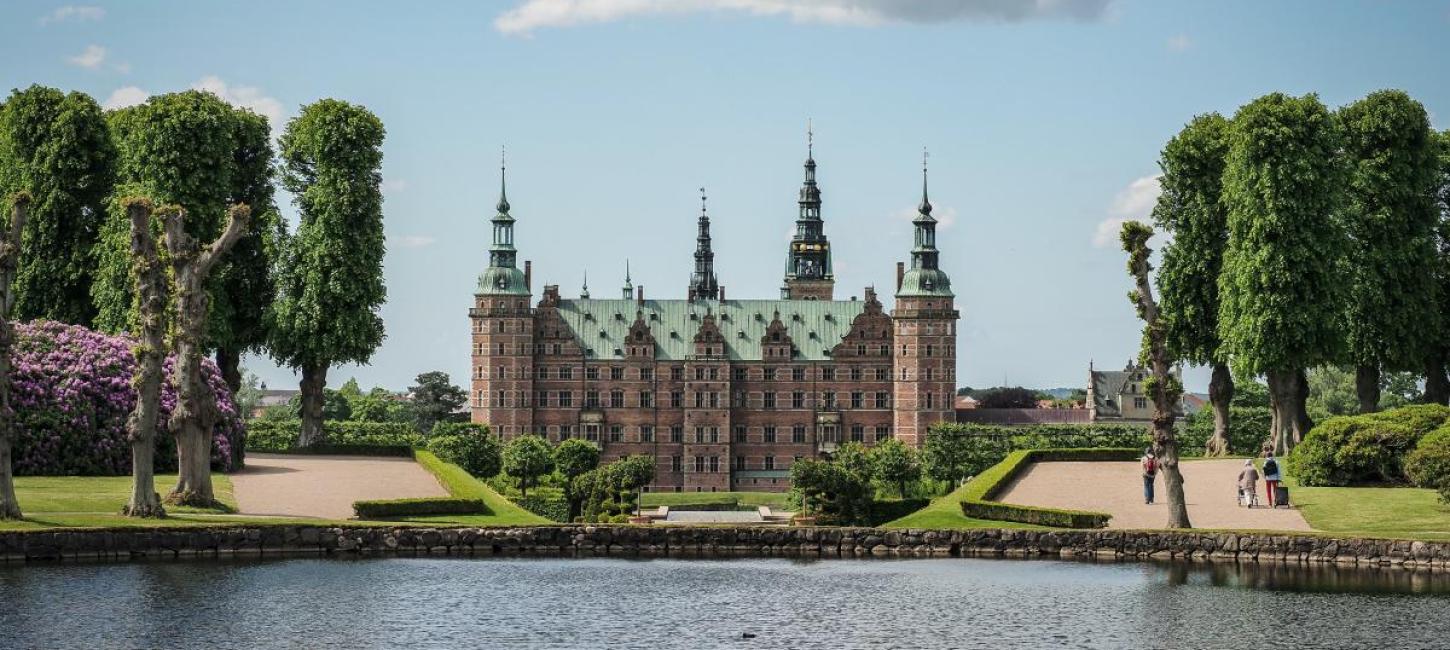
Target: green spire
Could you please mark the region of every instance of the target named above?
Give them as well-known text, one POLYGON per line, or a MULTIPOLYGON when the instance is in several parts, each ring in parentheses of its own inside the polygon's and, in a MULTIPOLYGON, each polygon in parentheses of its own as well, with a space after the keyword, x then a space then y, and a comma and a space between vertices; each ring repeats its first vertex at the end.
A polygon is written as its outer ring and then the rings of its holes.
POLYGON ((497 214, 491 219, 492 227, 492 245, 489 250, 489 267, 479 279, 478 294, 485 295, 509 294, 516 295, 528 295, 528 289, 525 285, 523 273, 517 268, 516 258, 517 252, 514 246, 514 229, 515 219, 509 214, 510 206, 506 197, 506 160, 501 157, 500 174, 500 196, 497 205, 497 214))
POLYGON ((931 215, 933 208, 928 197, 928 153, 924 147, 922 163, 922 194, 917 217, 913 220, 914 230, 914 245, 911 251, 911 268, 904 276, 897 296, 924 296, 951 297, 950 281, 946 274, 939 269, 939 252, 935 244, 937 222, 931 215))

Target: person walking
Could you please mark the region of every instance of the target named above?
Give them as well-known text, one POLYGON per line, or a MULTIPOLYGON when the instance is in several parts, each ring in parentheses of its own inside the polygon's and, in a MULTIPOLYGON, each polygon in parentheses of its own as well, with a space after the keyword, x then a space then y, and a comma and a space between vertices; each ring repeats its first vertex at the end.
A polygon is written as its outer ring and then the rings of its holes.
POLYGON ((1146 450, 1140 462, 1142 470, 1145 503, 1151 505, 1154 501, 1154 492, 1157 467, 1156 459, 1150 448, 1146 450))
POLYGON ((1262 475, 1266 485, 1267 499, 1267 503, 1271 508, 1276 506, 1276 494, 1278 485, 1282 479, 1278 462, 1273 453, 1272 449, 1268 449, 1264 451, 1264 458, 1262 475))
POLYGON ((1238 486, 1241 504, 1253 507, 1256 501, 1256 483, 1259 478, 1259 474, 1252 459, 1246 459, 1243 468, 1238 477, 1238 486))

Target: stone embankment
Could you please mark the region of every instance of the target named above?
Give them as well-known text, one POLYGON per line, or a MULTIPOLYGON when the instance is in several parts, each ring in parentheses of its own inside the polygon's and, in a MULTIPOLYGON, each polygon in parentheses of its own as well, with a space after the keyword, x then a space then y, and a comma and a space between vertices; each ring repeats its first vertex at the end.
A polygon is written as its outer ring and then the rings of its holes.
POLYGON ((1298 564, 1381 565, 1450 571, 1450 542, 1336 538, 1310 535, 1108 530, 1060 531, 998 530, 941 530, 846 528, 606 526, 585 525, 502 528, 441 528, 362 526, 339 527, 280 525, 181 529, 127 529, 0 532, 0 561, 87 560, 230 556, 279 556, 288 554, 617 556, 724 557, 1046 557, 1120 559, 1179 559, 1298 564))

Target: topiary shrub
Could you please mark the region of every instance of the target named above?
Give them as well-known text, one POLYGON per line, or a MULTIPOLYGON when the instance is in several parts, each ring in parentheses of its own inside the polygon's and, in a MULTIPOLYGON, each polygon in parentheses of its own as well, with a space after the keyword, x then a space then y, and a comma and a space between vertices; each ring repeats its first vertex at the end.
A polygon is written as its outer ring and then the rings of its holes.
POLYGON ((1408 477, 1416 486, 1439 490, 1442 502, 1450 503, 1450 424, 1427 435, 1421 439, 1414 450, 1406 456, 1405 471, 1408 477))
MULTIPOLYGON (((133 340, 128 337, 107 335, 77 326, 48 321, 17 324, 12 375, 12 396, 17 435, 13 449, 13 468, 16 475, 128 475, 131 471, 131 447, 125 424, 135 405, 133 340)), ((212 360, 203 359, 202 376, 215 394, 220 417, 215 428, 211 455, 213 467, 225 471, 236 469, 237 457, 232 451, 241 449, 246 435, 229 390, 212 360)), ((165 362, 166 381, 162 384, 155 462, 157 472, 176 471, 175 439, 165 427, 175 402, 175 390, 170 386, 171 358, 165 362)))
POLYGON ((1344 486, 1368 483, 1398 483, 1407 480, 1405 468, 1406 456, 1426 434, 1450 421, 1450 408, 1438 405, 1414 405, 1377 413, 1329 418, 1315 427, 1291 453, 1288 459, 1288 471, 1304 486, 1344 486))
MULTIPOLYGON (((502 443, 483 425, 474 425, 474 429, 457 429, 458 432, 432 436, 428 443, 428 450, 444 460, 457 465, 475 477, 487 479, 499 473, 502 461, 502 443)), ((440 423, 435 429, 442 428, 440 423)))

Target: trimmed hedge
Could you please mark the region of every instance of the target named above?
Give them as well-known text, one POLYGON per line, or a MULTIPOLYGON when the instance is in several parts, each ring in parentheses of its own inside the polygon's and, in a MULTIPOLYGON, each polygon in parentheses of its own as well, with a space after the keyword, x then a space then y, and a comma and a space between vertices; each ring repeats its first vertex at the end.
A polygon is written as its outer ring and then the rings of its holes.
POLYGON ((268 450, 264 453, 299 455, 344 455, 386 457, 413 457, 415 448, 409 446, 393 445, 337 445, 326 443, 306 447, 300 447, 278 450, 268 450))
POLYGON ((1442 502, 1450 503, 1450 424, 1430 433, 1421 439, 1414 450, 1406 457, 1405 468, 1406 474, 1416 486, 1438 490, 1442 502))
MULTIPOLYGON (((1269 436, 1272 414, 1268 407, 1253 407, 1231 406, 1228 433, 1229 452, 1236 455, 1257 455, 1269 436)), ((1181 456, 1201 456, 1208 441, 1212 437, 1214 426, 1214 414, 1211 405, 1181 419, 1177 434, 1181 456)))
POLYGON ((1405 467, 1406 457, 1427 434, 1450 421, 1450 408, 1433 404, 1409 406, 1377 413, 1332 417, 1315 426, 1293 450, 1287 460, 1287 469, 1302 486, 1345 486, 1370 483, 1402 483, 1408 480, 1405 467))
POLYGON ((1110 520, 1110 515, 1103 513, 1054 509, 986 501, 969 501, 961 501, 961 507, 964 515, 973 518, 1023 523, 1046 526, 1081 529, 1086 528, 1105 528, 1110 520))
POLYGON ((501 468, 503 443, 483 425, 461 425, 445 428, 442 422, 434 427, 434 435, 427 441, 427 448, 440 458, 461 467, 473 476, 486 479, 497 475, 501 468))
POLYGON ((1026 467, 1035 462, 1068 461, 1129 461, 1138 459, 1139 450, 1128 448, 1093 448, 1089 449, 1031 449, 1011 452, 1003 461, 985 471, 971 482, 961 505, 965 515, 976 518, 1065 527, 1105 527, 1110 518, 1109 514, 1014 505, 993 501, 1026 467))
MULTIPOLYGON (((329 420, 323 423, 323 439, 316 445, 328 445, 335 449, 345 447, 418 447, 424 445, 424 438, 411 423, 393 422, 362 422, 329 420)), ((300 420, 254 420, 249 424, 246 445, 247 451, 262 452, 285 452, 297 450, 297 441, 300 431, 300 420)))
POLYGON ((875 527, 885 523, 908 515, 929 505, 930 500, 922 498, 910 498, 906 499, 873 501, 867 509, 867 525, 875 527))
POLYGON ((568 523, 569 519, 569 505, 566 499, 531 495, 525 498, 515 498, 511 499, 515 504, 530 512, 555 522, 568 523))
POLYGON ((354 501, 353 508, 356 516, 361 519, 390 518, 412 516, 461 514, 465 515, 484 514, 492 514, 485 502, 480 499, 449 497, 426 497, 385 500, 354 501))

